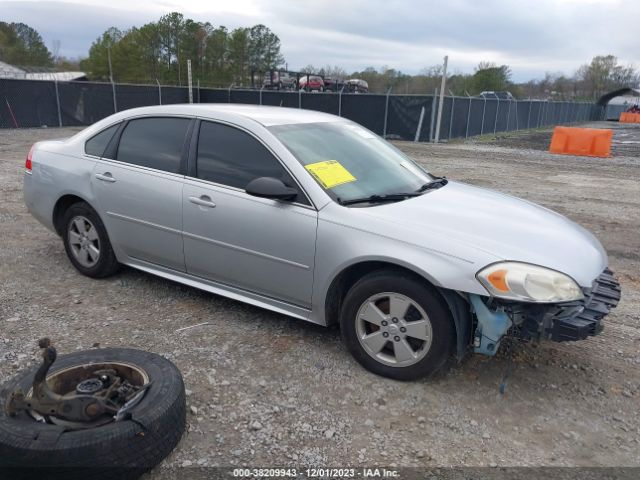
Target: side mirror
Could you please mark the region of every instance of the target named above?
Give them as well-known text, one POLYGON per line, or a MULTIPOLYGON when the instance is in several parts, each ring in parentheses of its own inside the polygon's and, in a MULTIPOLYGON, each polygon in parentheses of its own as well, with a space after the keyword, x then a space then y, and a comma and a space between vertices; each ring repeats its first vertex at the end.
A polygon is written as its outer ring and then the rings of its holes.
POLYGON ((296 189, 287 186, 279 179, 271 177, 260 177, 249 182, 245 189, 246 193, 258 197, 282 200, 294 200, 298 193, 296 189))

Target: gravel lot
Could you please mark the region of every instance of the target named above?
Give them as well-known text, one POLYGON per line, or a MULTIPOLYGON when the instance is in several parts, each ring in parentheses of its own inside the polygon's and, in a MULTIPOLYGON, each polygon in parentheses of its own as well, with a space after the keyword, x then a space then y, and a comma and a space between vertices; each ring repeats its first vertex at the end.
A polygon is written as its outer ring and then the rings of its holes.
MULTIPOLYGON (((609 160, 547 155, 549 130, 445 145, 398 143, 399 147, 423 163, 436 174, 520 196, 560 212, 595 232, 609 253, 611 266, 621 281, 624 295, 617 309, 607 319, 604 334, 579 343, 531 345, 518 350, 505 397, 498 395, 498 385, 509 361, 502 354, 495 358, 472 356, 445 376, 425 382, 401 383, 373 376, 358 366, 341 344, 339 331, 311 325, 129 269, 103 281, 90 280, 78 274, 67 260, 60 240, 29 216, 22 200, 21 185, 25 155, 33 141, 68 136, 78 129, 2 130, 0 138, 0 383, 37 360, 36 339, 48 334, 62 353, 99 346, 128 346, 159 352, 174 361, 184 374, 190 408, 188 433, 163 466, 426 466, 640 466, 640 179, 640 125, 623 127, 614 123, 617 142, 629 142, 609 160), (211 324, 176 332, 180 328, 203 322, 211 324)), ((147 478, 161 478, 158 469, 147 478)))

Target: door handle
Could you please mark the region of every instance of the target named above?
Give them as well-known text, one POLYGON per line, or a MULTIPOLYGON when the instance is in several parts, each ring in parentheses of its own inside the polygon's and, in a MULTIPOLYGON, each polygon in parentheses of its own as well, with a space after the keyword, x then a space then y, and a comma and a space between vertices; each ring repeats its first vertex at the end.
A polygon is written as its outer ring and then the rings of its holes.
POLYGON ((116 180, 109 171, 104 173, 96 173, 95 176, 99 180, 107 182, 112 183, 116 182, 116 180))
POLYGON ((197 205, 212 208, 216 208, 216 203, 212 202, 210 197, 206 195, 201 195, 200 197, 190 196, 189 199, 190 202, 197 205))

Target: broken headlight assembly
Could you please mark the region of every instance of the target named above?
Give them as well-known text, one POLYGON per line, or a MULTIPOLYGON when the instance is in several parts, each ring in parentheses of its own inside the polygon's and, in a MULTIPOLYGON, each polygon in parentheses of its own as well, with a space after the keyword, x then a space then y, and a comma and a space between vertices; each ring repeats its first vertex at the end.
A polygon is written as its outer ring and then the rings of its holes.
POLYGON ((566 302, 583 299, 583 293, 581 289, 573 279, 561 272, 531 264, 507 261, 492 264, 477 272, 476 277, 493 297, 509 300, 536 303, 551 303, 566 302))

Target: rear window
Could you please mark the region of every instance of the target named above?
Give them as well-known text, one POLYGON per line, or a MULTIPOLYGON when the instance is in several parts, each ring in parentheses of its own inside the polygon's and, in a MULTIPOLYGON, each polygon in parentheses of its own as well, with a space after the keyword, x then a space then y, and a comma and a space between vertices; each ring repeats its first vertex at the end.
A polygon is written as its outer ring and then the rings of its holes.
POLYGON ((85 153, 92 156, 102 157, 107 146, 120 124, 117 124, 112 126, 105 129, 88 140, 85 144, 85 153))
POLYGON ((120 139, 116 160, 136 165, 147 167, 172 173, 179 173, 183 148, 190 120, 185 118, 147 118, 131 120, 126 126, 120 139))

